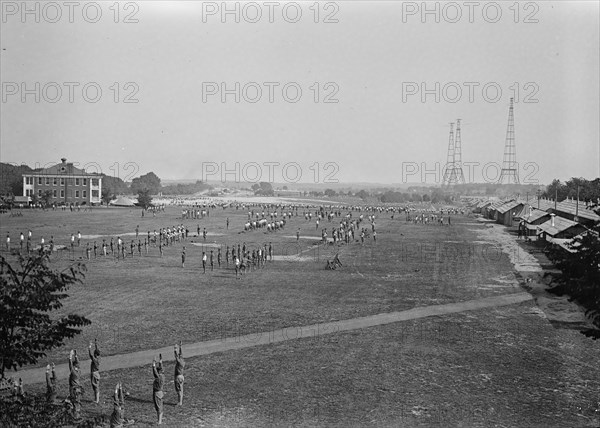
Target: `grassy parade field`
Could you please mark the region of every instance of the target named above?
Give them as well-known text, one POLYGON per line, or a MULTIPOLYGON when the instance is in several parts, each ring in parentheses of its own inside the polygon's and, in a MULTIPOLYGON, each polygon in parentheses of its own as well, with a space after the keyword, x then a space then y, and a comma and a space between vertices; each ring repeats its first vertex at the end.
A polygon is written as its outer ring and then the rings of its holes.
MULTIPOLYGON (((138 208, 95 208, 91 211, 24 211, 23 217, 1 217, 0 237, 10 233, 13 248, 18 248, 19 232, 31 229, 36 246, 43 235, 47 244, 52 234, 56 245, 68 246, 52 255, 54 267, 61 268, 81 259, 88 265, 84 284, 72 287, 61 311, 84 315, 93 322, 63 348, 51 351, 38 365, 66 363, 70 348, 86 355, 88 343, 97 338, 104 356, 171 346, 180 340, 185 344, 307 325, 524 292, 514 268, 522 254, 512 253, 490 237, 485 225, 471 217, 452 215, 452 226, 412 224, 403 215, 376 214, 377 243, 370 235, 361 243, 337 246, 320 244, 320 229, 339 226, 339 218, 321 222, 317 231, 314 219, 307 222, 301 214, 288 220, 284 229, 269 233, 262 229, 243 232, 247 210, 212 208, 209 216, 197 220, 181 218, 181 208, 169 207, 163 212, 142 216, 138 208), (224 250, 239 243, 251 249, 263 244, 273 244, 273 261, 236 279, 231 259, 226 267, 224 250), (155 246, 129 257, 129 245, 137 225, 142 243, 148 232, 181 224, 190 229, 188 238, 164 249, 162 258, 155 246), (126 260, 101 255, 102 238, 122 236, 127 246, 126 260), (203 273, 200 255, 214 250, 215 267, 203 273), (71 233, 82 233, 82 241, 72 255, 68 249, 71 233), (86 261, 86 243, 98 242, 98 256, 86 261), (326 271, 325 265, 338 252, 343 267, 326 271), (197 227, 208 230, 206 240, 197 235, 197 227), (182 246, 186 247, 186 267, 181 266, 182 246), (216 257, 219 246, 223 253, 220 269, 216 257)), ((444 315, 213 354, 187 359, 184 407, 176 407, 171 363, 166 363, 165 426, 596 426, 600 375, 594 368, 600 352, 597 346, 573 329, 554 329, 530 300, 516 305, 444 315)), ((87 355, 82 364, 86 388, 83 404, 84 415, 110 415, 115 382, 122 381, 127 392, 125 415, 139 426, 153 425, 151 356, 146 366, 102 372, 100 405, 91 402, 87 355)), ((67 396, 67 379, 59 379, 59 397, 67 396)), ((44 391, 43 383, 27 386, 27 390, 44 391)), ((360 226, 371 228, 366 219, 360 226)))

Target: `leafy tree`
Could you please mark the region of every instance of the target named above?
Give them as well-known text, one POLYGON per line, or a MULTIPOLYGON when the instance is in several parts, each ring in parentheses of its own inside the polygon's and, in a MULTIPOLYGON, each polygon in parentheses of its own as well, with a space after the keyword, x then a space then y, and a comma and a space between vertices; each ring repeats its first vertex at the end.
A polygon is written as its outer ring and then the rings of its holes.
POLYGON ((102 193, 101 198, 104 203, 107 204, 116 197, 115 196, 109 189, 104 188, 102 191, 102 193))
POLYGON ((579 197, 581 201, 590 201, 597 202, 598 198, 600 198, 600 177, 590 181, 582 178, 576 178, 574 177, 562 184, 558 179, 553 180, 551 184, 547 186, 546 190, 542 195, 543 197, 553 199, 556 197, 559 202, 567 198, 577 198, 579 188, 579 197))
POLYGON ((363 189, 356 193, 356 196, 361 198, 362 199, 364 200, 370 195, 363 189))
POLYGON ((121 179, 117 177, 102 175, 102 193, 104 194, 105 191, 114 198, 115 195, 120 194, 124 194, 129 192, 129 188, 127 184, 121 179))
POLYGON ((329 197, 333 197, 337 196, 337 192, 335 190, 327 188, 324 192, 325 196, 329 197))
POLYGON ((149 190, 145 189, 146 190, 140 190, 138 193, 138 205, 146 209, 152 205, 152 197, 149 190))
POLYGON ((260 182, 259 184, 259 188, 257 189, 255 183, 252 187, 256 195, 270 196, 274 196, 274 191, 270 182, 260 182))
POLYGON ((542 197, 552 199, 556 197, 557 201, 561 201, 565 199, 568 195, 569 191, 568 187, 562 184, 559 179, 554 179, 550 185, 548 185, 545 192, 543 192, 542 197))
POLYGON ((131 189, 134 193, 138 193, 141 190, 148 190, 150 194, 156 194, 160 192, 161 186, 161 179, 152 172, 149 173, 133 179, 131 183, 131 189))
POLYGON ((207 184, 199 180, 194 183, 186 184, 178 183, 174 185, 163 186, 161 189, 162 195, 188 195, 197 193, 202 192, 206 190, 212 190, 213 186, 207 184))
POLYGON ((558 287, 549 290, 557 294, 567 294, 582 304, 588 311, 599 330, 594 334, 595 338, 600 337, 600 239, 600 223, 590 231, 582 235, 575 237, 573 247, 576 251, 571 253, 557 246, 551 247, 548 252, 549 257, 562 272, 558 287))
POLYGON ((52 191, 48 190, 47 190, 43 192, 41 196, 41 200, 42 204, 46 206, 50 205, 52 198, 52 191))
POLYGON ((45 351, 64 345, 64 339, 69 339, 82 332, 80 328, 92 322, 80 315, 71 314, 55 319, 51 318, 50 312, 63 307, 62 300, 69 296, 65 293, 72 284, 82 283, 86 269, 83 263, 75 263, 62 271, 54 271, 49 266, 49 249, 32 255, 18 257, 18 266, 14 268, 4 257, 0 255, 0 277, 2 281, 0 292, 0 375, 4 379, 6 369, 14 369, 25 364, 33 364, 46 355, 45 351))

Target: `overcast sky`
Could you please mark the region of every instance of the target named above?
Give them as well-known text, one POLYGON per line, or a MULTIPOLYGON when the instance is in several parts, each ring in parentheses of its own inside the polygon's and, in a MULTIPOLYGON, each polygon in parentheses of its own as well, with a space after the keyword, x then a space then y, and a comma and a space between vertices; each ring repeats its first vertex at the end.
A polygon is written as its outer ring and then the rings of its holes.
POLYGON ((222 16, 222 2, 121 2, 117 17, 112 2, 97 2, 102 15, 95 24, 96 9, 86 1, 74 9, 71 24, 68 5, 46 6, 28 1, 29 8, 40 7, 39 24, 34 13, 22 15, 22 2, 2 2, 1 43, 1 161, 32 165, 58 163, 63 156, 94 171, 93 162, 105 173, 127 179, 153 170, 161 179, 221 179, 221 166, 233 171, 239 161, 240 174, 228 173, 225 180, 250 179, 311 182, 335 179, 344 182, 439 182, 442 176, 434 172, 446 163, 449 123, 462 118, 462 162, 472 162, 470 181, 494 181, 503 156, 510 96, 515 96, 515 132, 521 182, 546 184, 554 178, 580 176, 590 179, 600 176, 599 1, 530 2, 511 9, 512 2, 482 2, 471 12, 464 2, 437 4, 440 14, 422 15, 421 3, 339 1, 314 7, 313 2, 283 3, 228 3, 229 9, 239 8, 239 24, 234 13, 222 16), (222 101, 221 82, 231 91, 222 101), (95 86, 103 91, 94 104, 95 86), (74 82, 72 103, 67 82, 74 82), (421 89, 430 89, 423 101, 421 89), (303 92, 295 103, 297 87, 303 92), (81 90, 87 84, 87 101, 81 90), (269 88, 273 89, 273 103, 269 99, 269 88), (125 103, 126 96, 138 103, 125 103))

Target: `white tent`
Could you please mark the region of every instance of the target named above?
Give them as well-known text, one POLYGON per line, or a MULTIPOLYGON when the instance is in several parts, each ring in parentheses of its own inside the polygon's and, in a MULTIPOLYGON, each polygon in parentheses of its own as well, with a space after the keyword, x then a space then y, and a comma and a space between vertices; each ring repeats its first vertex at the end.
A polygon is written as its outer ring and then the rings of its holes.
POLYGON ((129 207, 135 206, 134 202, 128 198, 123 196, 119 196, 115 201, 111 201, 111 203, 110 204, 114 206, 129 207))

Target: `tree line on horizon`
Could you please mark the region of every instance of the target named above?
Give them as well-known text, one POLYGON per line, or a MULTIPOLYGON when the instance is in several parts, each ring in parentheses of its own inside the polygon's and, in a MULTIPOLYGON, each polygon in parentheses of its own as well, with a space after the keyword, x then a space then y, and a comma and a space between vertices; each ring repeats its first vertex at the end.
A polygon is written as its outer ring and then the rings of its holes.
MULTIPOLYGON (((589 180, 574 177, 562 183, 559 179, 555 179, 542 191, 538 185, 528 184, 507 184, 475 183, 461 184, 448 188, 417 186, 410 187, 405 191, 382 187, 375 187, 369 190, 354 191, 350 189, 346 192, 329 188, 323 191, 315 190, 299 192, 305 196, 323 197, 354 196, 365 200, 372 197, 383 203, 429 202, 436 203, 449 203, 461 196, 489 196, 506 197, 513 196, 528 197, 533 200, 538 197, 552 199, 557 198, 558 203, 568 198, 577 198, 578 191, 580 200, 596 203, 600 197, 600 178, 589 180)), ((151 195, 159 194, 172 196, 181 195, 191 195, 215 188, 211 185, 200 180, 193 183, 176 183, 163 186, 160 179, 153 171, 132 179, 129 184, 118 177, 102 174, 102 200, 106 203, 122 194, 138 194, 142 190, 151 195)), ((0 195, 9 196, 22 195, 23 191, 22 175, 38 171, 26 165, 16 165, 0 162, 0 195)), ((272 196, 276 193, 270 182, 253 183, 248 189, 257 195, 272 196)))

